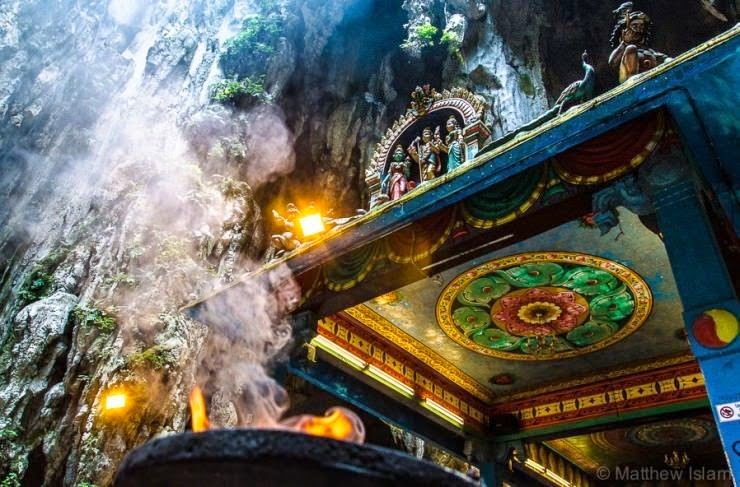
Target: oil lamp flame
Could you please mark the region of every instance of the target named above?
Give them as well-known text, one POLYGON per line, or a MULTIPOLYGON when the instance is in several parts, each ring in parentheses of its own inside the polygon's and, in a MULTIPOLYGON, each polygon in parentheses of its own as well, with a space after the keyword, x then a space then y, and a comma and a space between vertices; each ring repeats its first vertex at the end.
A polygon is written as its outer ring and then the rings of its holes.
MULTIPOLYGON (((300 433, 360 444, 364 443, 365 435, 365 428, 360 418, 353 412, 341 407, 333 407, 326 411, 324 416, 305 415, 293 416, 275 424, 274 428, 292 430, 300 433)), ((190 394, 189 401, 191 413, 191 428, 194 433, 207 431, 211 428, 206 409, 206 402, 200 387, 195 386, 190 394)))
POLYGON ((117 410, 125 408, 126 404, 126 395, 122 393, 110 393, 105 397, 104 404, 104 410, 117 410))
POLYGON ((333 407, 326 411, 324 417, 309 415, 298 416, 284 421, 283 425, 298 431, 311 435, 324 437, 338 440, 351 442, 360 444, 364 442, 365 434, 365 429, 363 423, 356 414, 342 407, 333 407))
POLYGON ((300 223, 302 232, 305 237, 316 235, 323 232, 325 229, 321 214, 315 213, 306 216, 300 219, 300 223))
POLYGON ((205 400, 200 387, 195 386, 190 394, 189 401, 191 412, 191 424, 193 432, 202 432, 209 429, 210 425, 207 415, 205 400))

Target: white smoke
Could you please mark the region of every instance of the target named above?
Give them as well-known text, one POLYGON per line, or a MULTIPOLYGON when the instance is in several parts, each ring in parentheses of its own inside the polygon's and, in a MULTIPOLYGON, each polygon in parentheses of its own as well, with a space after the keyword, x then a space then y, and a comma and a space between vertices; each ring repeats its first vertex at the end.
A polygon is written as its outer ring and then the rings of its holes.
MULTIPOLYGON (((94 45, 80 46, 57 67, 53 82, 61 94, 43 106, 42 113, 82 112, 97 121, 90 127, 75 126, 76 120, 61 118, 52 127, 58 142, 41 154, 25 154, 24 161, 37 165, 38 188, 51 187, 38 220, 31 220, 27 208, 37 205, 32 195, 25 196, 10 218, 20 231, 25 225, 39 241, 56 242, 45 233, 48 227, 73 240, 70 228, 81 235, 69 261, 57 273, 66 291, 81 292, 81 305, 103 309, 116 316, 117 328, 109 342, 123 350, 101 354, 112 362, 99 364, 94 382, 99 390, 87 389, 100 400, 107 386, 120 379, 117 366, 133 355, 156 346, 168 353, 188 355, 171 343, 201 348, 200 364, 175 362, 182 377, 191 377, 235 411, 239 424, 270 425, 276 422, 288 404, 286 394, 265 371, 281 355, 292 334, 287 316, 301 294, 287 267, 274 270, 260 284, 247 289, 236 302, 210 301, 202 320, 210 327, 205 345, 190 337, 199 335, 176 329, 188 320, 161 320, 161 314, 174 315, 179 307, 210 292, 228 280, 260 265, 255 259, 264 239, 260 214, 252 195, 262 185, 294 169, 293 136, 278 107, 259 106, 246 113, 201 103, 200 94, 208 90, 208 74, 216 69, 218 56, 211 53, 194 54, 186 73, 175 70, 187 56, 178 47, 207 45, 217 38, 221 25, 239 23, 233 13, 211 12, 212 29, 190 25, 189 10, 211 8, 204 2, 171 1, 151 4, 141 0, 111 0, 105 11, 110 19, 81 18, 97 31, 94 45), (74 83, 79 79, 86 82, 87 93, 74 83)), ((51 78, 49 73, 39 77, 39 91, 51 78)), ((178 394, 171 382, 162 392, 166 395, 178 394)), ((94 435, 91 422, 81 434, 94 435)), ((244 2, 236 1, 231 8, 244 9, 244 2)), ((70 357, 87 352, 73 348, 70 357)), ((31 123, 29 114, 17 124, 31 123)), ((189 379, 183 379, 179 387, 189 387, 189 379)))
POLYGON ((127 25, 134 25, 138 24, 148 3, 143 0, 112 0, 108 6, 108 13, 118 24, 127 25))
POLYGON ((247 179, 251 187, 256 188, 279 177, 291 173, 295 165, 295 155, 293 149, 294 139, 292 133, 285 125, 281 112, 275 106, 260 106, 251 111, 247 116, 247 125, 248 129, 245 135, 246 144, 250 149, 251 156, 248 163, 247 179))
POLYGON ((197 376, 197 382, 205 385, 206 394, 220 392, 220 400, 230 405, 236 412, 235 422, 228 424, 218 424, 218 426, 243 426, 274 427, 282 414, 288 406, 288 399, 284 390, 265 372, 265 366, 278 359, 291 339, 291 326, 287 319, 289 313, 296 305, 300 297, 300 290, 286 266, 279 266, 265 274, 250 280, 238 288, 239 292, 214 297, 200 307, 197 318, 209 324, 211 332, 197 376))

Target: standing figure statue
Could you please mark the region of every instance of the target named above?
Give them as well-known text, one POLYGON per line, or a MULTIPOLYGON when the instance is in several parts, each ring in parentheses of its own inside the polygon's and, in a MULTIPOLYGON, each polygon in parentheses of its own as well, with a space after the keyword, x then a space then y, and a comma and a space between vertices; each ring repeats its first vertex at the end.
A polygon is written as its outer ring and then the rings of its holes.
POLYGON ((302 242, 298 239, 301 238, 299 220, 302 214, 298 208, 292 203, 288 203, 286 207, 286 216, 284 217, 274 209, 272 210, 274 227, 279 233, 271 235, 272 250, 270 258, 278 258, 287 253, 299 247, 302 242))
POLYGON ((649 70, 669 60, 668 55, 655 51, 649 47, 652 31, 652 21, 646 13, 639 11, 633 11, 633 2, 626 2, 613 12, 619 18, 612 33, 611 44, 613 50, 609 58, 609 65, 619 71, 619 82, 623 83, 632 76, 649 70))
POLYGON ((381 193, 387 195, 389 201, 393 201, 399 199, 410 189, 409 184, 409 162, 402 147, 399 143, 395 149, 390 164, 389 169, 381 184, 381 193))
POLYGON ((407 150, 413 160, 419 164, 422 183, 430 180, 436 177, 441 170, 441 160, 439 156, 440 149, 433 139, 432 129, 429 127, 425 127, 422 132, 422 137, 416 137, 407 150))
POLYGON ((447 134, 444 143, 439 145, 440 149, 448 154, 447 164, 447 173, 455 169, 464 163, 464 142, 462 132, 459 127, 459 123, 457 119, 453 114, 448 119, 446 123, 447 134))

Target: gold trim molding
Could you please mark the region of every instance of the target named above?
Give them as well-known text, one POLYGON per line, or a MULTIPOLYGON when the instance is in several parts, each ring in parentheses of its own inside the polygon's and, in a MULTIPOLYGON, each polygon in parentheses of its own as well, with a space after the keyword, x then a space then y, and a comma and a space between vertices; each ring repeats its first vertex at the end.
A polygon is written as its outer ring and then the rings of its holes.
POLYGON ((374 332, 390 343, 400 348, 436 371, 442 376, 486 404, 491 404, 496 396, 489 390, 422 343, 406 333, 364 304, 361 304, 345 310, 339 314, 346 314, 362 325, 374 332))

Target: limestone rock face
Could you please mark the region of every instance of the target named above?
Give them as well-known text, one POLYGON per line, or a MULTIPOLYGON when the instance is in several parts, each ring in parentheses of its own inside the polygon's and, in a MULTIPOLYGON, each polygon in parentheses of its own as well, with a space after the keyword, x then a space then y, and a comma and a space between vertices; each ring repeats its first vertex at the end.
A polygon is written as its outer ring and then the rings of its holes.
MULTIPOLYGON (((22 413, 29 403, 41 399, 41 408, 53 407, 63 392, 63 388, 60 383, 52 383, 57 368, 63 368, 69 346, 69 317, 78 300, 76 296, 61 291, 27 306, 13 320, 13 328, 16 343, 5 358, 7 362, 3 364, 4 371, 12 370, 0 396, 0 404, 3 421, 7 424, 0 426, 1 430, 13 423, 20 422, 21 418, 14 415, 22 413), (53 389, 62 387, 62 391, 53 389)), ((29 426, 38 427, 35 420, 26 420, 29 426)), ((41 412, 37 407, 36 415, 41 412)))

